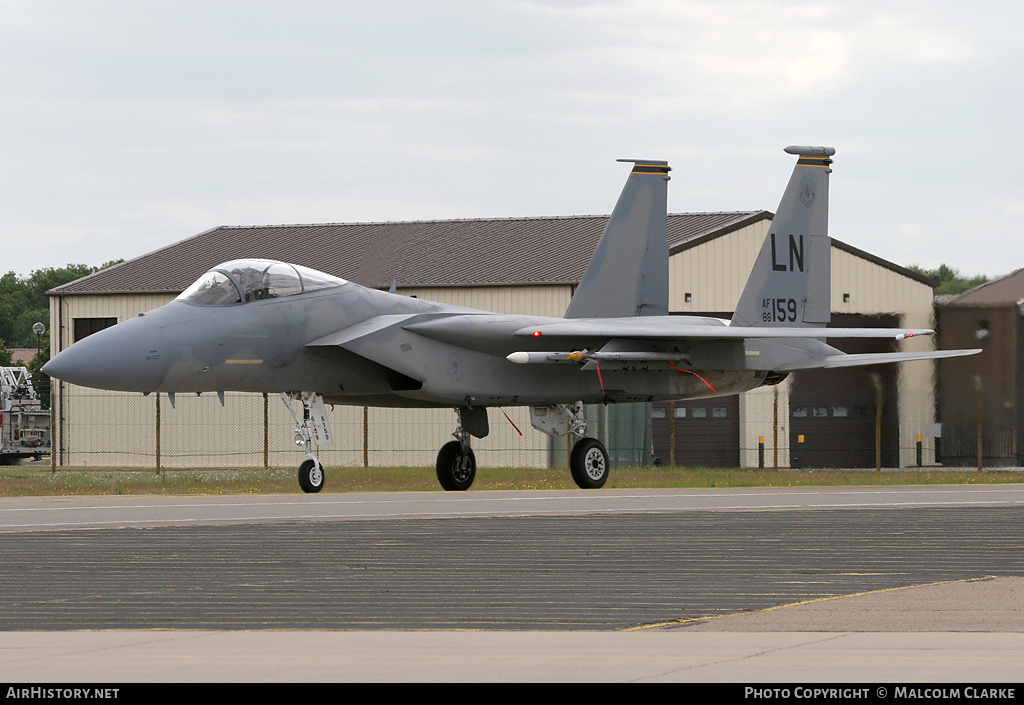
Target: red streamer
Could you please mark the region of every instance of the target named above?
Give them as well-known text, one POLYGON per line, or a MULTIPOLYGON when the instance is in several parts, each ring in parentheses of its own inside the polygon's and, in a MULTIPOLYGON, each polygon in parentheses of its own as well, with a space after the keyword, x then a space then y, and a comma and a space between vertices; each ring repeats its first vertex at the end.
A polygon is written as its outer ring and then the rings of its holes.
POLYGON ((680 368, 676 366, 670 362, 667 362, 668 365, 677 371, 691 374, 695 376, 703 382, 712 392, 717 393, 710 383, 700 375, 692 370, 688 370, 680 368))

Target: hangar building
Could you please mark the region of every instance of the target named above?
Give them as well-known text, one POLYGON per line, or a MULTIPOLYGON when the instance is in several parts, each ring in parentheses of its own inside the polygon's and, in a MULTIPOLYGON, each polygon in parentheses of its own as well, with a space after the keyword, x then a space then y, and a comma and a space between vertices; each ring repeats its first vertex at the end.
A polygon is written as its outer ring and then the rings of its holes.
MULTIPOLYGON (((209 268, 227 260, 252 257, 284 260, 323 271, 363 285, 442 302, 505 313, 562 316, 607 222, 607 215, 373 223, 219 227, 51 290, 51 351, 53 355, 84 336, 169 302, 209 268)), ((587 409, 592 433, 607 443, 613 464, 664 464, 725 466, 890 467, 915 463, 915 439, 935 423, 934 361, 915 361, 898 365, 794 373, 782 383, 743 395, 656 405, 616 405, 587 409)), ((302 457, 292 444, 292 419, 279 401, 228 392, 222 409, 216 395, 175 399, 107 392, 54 383, 55 455, 58 465, 153 467, 248 467, 297 465, 302 457)), ((669 214, 667 221, 670 252, 670 312, 729 318, 774 216, 768 211, 669 214)), ((933 280, 833 239, 832 258, 832 325, 932 327, 933 280)), ((336 444, 317 453, 326 465, 430 465, 455 427, 455 413, 445 410, 405 410, 338 407, 331 412, 336 444)), ((491 435, 473 442, 480 466, 564 466, 567 451, 530 427, 527 409, 491 410, 491 435)), ((885 341, 828 341, 848 352, 882 351, 885 341)), ((903 342, 904 349, 932 349, 934 340, 918 338, 903 342)), ((924 463, 935 461, 926 447, 924 463)))
POLYGON ((938 339, 943 347, 982 348, 982 354, 958 359, 960 365, 944 360, 939 361, 939 420, 941 424, 941 461, 948 465, 1024 466, 1024 415, 1020 411, 1024 402, 1024 268, 958 295, 945 298, 936 305, 938 339))

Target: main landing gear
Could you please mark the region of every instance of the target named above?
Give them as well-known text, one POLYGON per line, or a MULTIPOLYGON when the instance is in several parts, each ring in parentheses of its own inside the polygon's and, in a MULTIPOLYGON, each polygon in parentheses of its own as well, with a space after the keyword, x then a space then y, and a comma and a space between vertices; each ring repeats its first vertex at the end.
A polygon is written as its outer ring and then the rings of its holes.
MULTIPOLYGON (((596 489, 602 487, 608 479, 610 467, 607 450, 599 440, 585 436, 586 428, 582 403, 575 403, 531 408, 531 424, 537 429, 548 435, 555 437, 571 435, 574 441, 570 459, 570 469, 574 482, 582 489, 596 489)), ((454 434, 456 439, 445 444, 438 453, 436 467, 438 481, 446 491, 466 491, 475 479, 476 461, 469 441, 470 435, 482 438, 488 434, 486 409, 463 407, 458 409, 460 423, 454 434)))
POLYGON ((283 400, 296 423, 295 434, 295 444, 304 448, 307 458, 298 468, 298 481, 301 489, 307 493, 316 493, 323 489, 325 479, 323 466, 311 450, 314 442, 318 445, 330 445, 332 441, 322 398, 318 394, 307 392, 291 392, 282 394, 283 400), (294 406, 295 401, 301 401, 303 408, 301 419, 294 406))
MULTIPOLYGON (((585 436, 586 428, 582 402, 531 408, 531 424, 543 433, 555 437, 571 435, 574 441, 570 457, 570 469, 574 482, 582 489, 596 489, 605 485, 610 469, 607 450, 599 440, 585 436)), ((312 450, 314 443, 319 446, 330 445, 332 441, 322 398, 318 394, 307 392, 289 392, 281 395, 296 424, 294 443, 305 450, 307 458, 298 468, 298 482, 303 492, 316 493, 323 489, 325 481, 323 466, 312 450), (301 415, 297 408, 297 401, 302 405, 301 415)), ((446 491, 465 491, 473 484, 476 472, 476 459, 470 444, 470 436, 485 438, 489 431, 486 409, 482 407, 459 407, 459 423, 454 435, 455 439, 443 445, 437 456, 436 471, 439 483, 446 491)))
POLYGON ((456 440, 446 443, 440 450, 437 457, 436 468, 437 478, 442 488, 448 491, 465 491, 471 486, 476 474, 476 459, 469 442, 470 435, 482 438, 488 436, 489 428, 485 407, 459 407, 457 411, 459 418, 459 424, 453 435, 456 440))
POLYGON ((531 408, 531 424, 537 429, 553 437, 569 435, 574 439, 570 458, 570 471, 576 485, 583 489, 595 489, 603 487, 608 478, 610 468, 607 450, 599 440, 585 436, 586 424, 581 401, 570 405, 566 404, 531 408))

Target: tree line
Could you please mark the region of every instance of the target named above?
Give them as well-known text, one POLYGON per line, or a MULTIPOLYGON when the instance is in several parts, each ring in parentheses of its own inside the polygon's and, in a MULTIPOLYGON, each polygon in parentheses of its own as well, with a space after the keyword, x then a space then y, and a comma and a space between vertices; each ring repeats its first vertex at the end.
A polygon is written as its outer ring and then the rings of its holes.
POLYGON ((913 271, 939 281, 939 285, 935 290, 935 295, 953 295, 965 292, 991 280, 987 275, 979 275, 971 277, 965 276, 956 268, 943 263, 937 269, 925 269, 913 263, 907 267, 913 271))
POLYGON ((0 276, 0 366, 11 366, 11 348, 40 348, 42 359, 29 367, 38 369, 49 357, 49 327, 50 317, 47 291, 123 261, 115 260, 97 267, 81 264, 71 264, 58 268, 46 268, 34 271, 27 277, 18 276, 12 271, 0 276), (33 332, 33 325, 38 322, 47 328, 40 337, 33 332))

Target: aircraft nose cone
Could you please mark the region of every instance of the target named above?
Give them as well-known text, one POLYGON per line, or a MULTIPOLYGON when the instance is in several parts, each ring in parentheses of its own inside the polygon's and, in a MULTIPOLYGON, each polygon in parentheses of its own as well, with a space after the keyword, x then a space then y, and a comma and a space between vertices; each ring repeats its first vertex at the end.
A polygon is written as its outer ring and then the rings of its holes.
POLYGON ((168 366, 164 353, 163 339, 159 327, 140 316, 91 335, 75 343, 45 364, 42 369, 45 374, 75 385, 118 391, 150 392, 155 390, 164 379, 168 366))

